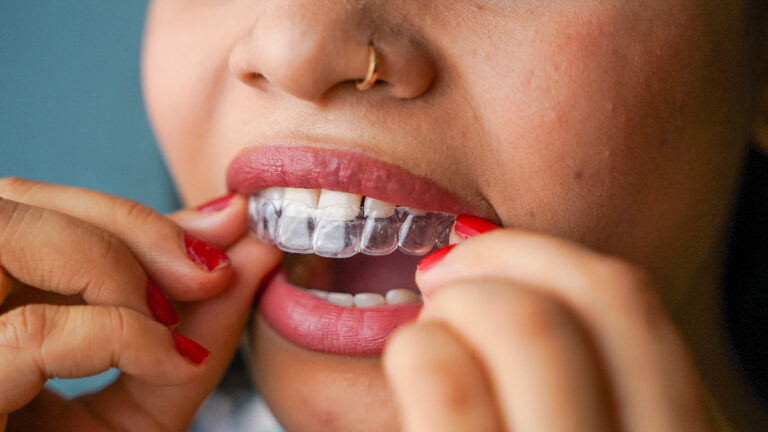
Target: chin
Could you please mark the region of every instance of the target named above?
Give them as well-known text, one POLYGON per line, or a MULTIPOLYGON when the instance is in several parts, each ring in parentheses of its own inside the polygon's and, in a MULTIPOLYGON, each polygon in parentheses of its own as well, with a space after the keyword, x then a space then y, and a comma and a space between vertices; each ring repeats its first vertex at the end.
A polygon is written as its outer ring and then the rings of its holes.
POLYGON ((388 387, 379 357, 359 357, 322 353, 303 349, 287 341, 277 333, 257 314, 252 324, 250 345, 251 363, 255 384, 283 427, 290 432, 395 432, 400 430, 400 421, 396 405, 388 387))

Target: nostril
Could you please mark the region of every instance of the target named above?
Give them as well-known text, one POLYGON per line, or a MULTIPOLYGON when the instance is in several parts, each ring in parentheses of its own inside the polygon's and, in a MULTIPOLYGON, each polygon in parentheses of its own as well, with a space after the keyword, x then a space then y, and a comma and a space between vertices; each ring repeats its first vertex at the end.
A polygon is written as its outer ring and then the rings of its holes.
POLYGON ((238 77, 239 80, 245 84, 252 87, 256 86, 258 81, 264 77, 258 73, 249 72, 247 73, 241 73, 238 77))

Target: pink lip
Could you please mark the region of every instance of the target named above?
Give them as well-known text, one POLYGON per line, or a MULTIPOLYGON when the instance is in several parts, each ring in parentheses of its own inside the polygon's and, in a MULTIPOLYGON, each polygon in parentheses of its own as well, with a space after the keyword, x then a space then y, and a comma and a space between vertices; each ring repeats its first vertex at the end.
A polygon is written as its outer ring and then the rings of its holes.
POLYGON ((277 145, 269 145, 248 149, 237 156, 228 167, 227 183, 230 190, 247 196, 267 187, 276 186, 334 190, 364 195, 401 206, 458 214, 469 214, 473 213, 458 201, 452 194, 429 179, 412 174, 403 169, 356 152, 308 147, 297 147, 277 145))
POLYGON ((376 356, 380 354, 387 339, 394 329, 405 322, 416 319, 423 305, 382 306, 363 308, 348 308, 335 305, 298 289, 287 281, 284 273, 280 272, 271 280, 262 293, 259 311, 269 325, 289 341, 305 349, 328 353, 353 356, 376 356))
MULTIPOLYGON (((402 206, 458 214, 473 214, 449 192, 427 178, 414 175, 403 169, 357 152, 316 148, 304 146, 263 145, 245 150, 230 163, 227 174, 227 182, 229 190, 244 195, 250 195, 264 188, 276 186, 333 190, 359 194, 402 206)), ((287 340, 306 349, 328 353, 357 356, 375 356, 380 354, 387 339, 393 330, 404 322, 415 319, 422 305, 387 306, 364 308, 347 308, 334 305, 298 289, 288 282, 284 274, 278 273, 262 292, 258 310, 267 323, 287 340)))

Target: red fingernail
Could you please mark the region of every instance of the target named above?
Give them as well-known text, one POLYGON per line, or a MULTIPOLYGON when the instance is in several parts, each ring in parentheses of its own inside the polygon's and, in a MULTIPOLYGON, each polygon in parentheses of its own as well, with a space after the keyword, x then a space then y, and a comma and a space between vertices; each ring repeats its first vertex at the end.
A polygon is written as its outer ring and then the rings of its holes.
POLYGON ((224 253, 215 247, 189 234, 185 233, 184 240, 186 251, 191 260, 205 268, 208 271, 212 271, 229 264, 229 259, 224 253))
POLYGON ((197 211, 205 213, 213 213, 227 208, 232 199, 237 195, 234 193, 230 193, 230 194, 217 198, 196 207, 197 211))
POLYGON ((465 215, 461 215, 457 217, 454 230, 457 235, 463 239, 469 238, 500 227, 495 224, 485 219, 473 216, 465 215))
POLYGON ((147 302, 150 310, 155 320, 168 327, 172 326, 179 323, 179 318, 177 313, 170 302, 163 293, 152 281, 147 281, 147 302))
POLYGON ((430 269, 440 262, 457 244, 454 244, 437 250, 431 253, 422 259, 417 265, 417 269, 420 271, 425 271, 430 269))
POLYGON ((178 352, 187 359, 196 364, 200 364, 207 359, 209 355, 209 351, 195 341, 178 334, 172 333, 173 344, 178 352))

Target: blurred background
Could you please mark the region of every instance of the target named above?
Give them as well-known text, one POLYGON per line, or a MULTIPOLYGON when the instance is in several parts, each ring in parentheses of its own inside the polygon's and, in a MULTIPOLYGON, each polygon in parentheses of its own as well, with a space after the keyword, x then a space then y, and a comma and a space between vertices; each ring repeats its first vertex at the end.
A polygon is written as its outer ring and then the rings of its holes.
MULTIPOLYGON (((143 19, 147 2, 143 0, 121 1, 87 0, 36 0, 14 1, 0 1, 0 145, 0 177, 15 176, 94 189, 139 201, 161 212, 169 212, 178 208, 178 201, 157 149, 141 101, 139 61, 143 19)), ((114 379, 116 372, 111 371, 96 377, 82 380, 51 380, 48 385, 68 397, 95 389, 114 379)))

